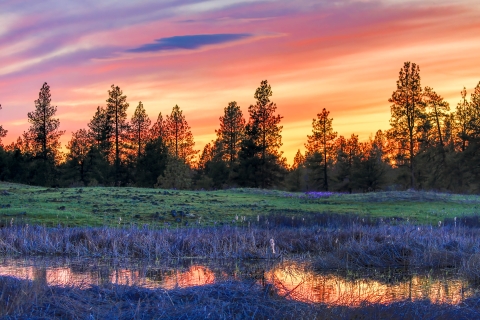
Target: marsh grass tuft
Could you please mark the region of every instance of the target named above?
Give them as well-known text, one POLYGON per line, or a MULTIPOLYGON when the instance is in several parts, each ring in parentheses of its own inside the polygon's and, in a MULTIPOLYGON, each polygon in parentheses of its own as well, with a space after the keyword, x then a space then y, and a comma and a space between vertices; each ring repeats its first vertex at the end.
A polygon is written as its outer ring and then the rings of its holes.
POLYGON ((94 228, 66 228, 62 227, 52 228, 25 225, 0 228, 0 254, 7 256, 45 256, 135 258, 152 260, 178 258, 190 258, 269 259, 282 257, 291 259, 309 257, 316 269, 321 269, 414 268, 453 268, 469 274, 472 279, 480 278, 480 263, 475 262, 480 252, 480 229, 460 227, 420 227, 408 224, 394 225, 382 224, 375 226, 353 224, 342 227, 277 227, 273 228, 257 226, 244 227, 226 226, 217 227, 164 229, 156 230, 145 227, 115 228, 108 227, 94 228))
POLYGON ((82 289, 75 287, 64 287, 48 286, 42 283, 5 277, 0 277, 0 318, 5 319, 159 319, 332 319, 416 319, 422 318, 437 319, 474 319, 480 317, 480 300, 476 298, 468 298, 461 305, 435 304, 426 300, 413 302, 408 300, 390 304, 362 302, 360 307, 332 306, 321 304, 309 304, 293 300, 280 295, 271 285, 264 286, 251 282, 231 281, 202 286, 171 289, 173 290, 152 289, 115 285, 105 285, 82 289))

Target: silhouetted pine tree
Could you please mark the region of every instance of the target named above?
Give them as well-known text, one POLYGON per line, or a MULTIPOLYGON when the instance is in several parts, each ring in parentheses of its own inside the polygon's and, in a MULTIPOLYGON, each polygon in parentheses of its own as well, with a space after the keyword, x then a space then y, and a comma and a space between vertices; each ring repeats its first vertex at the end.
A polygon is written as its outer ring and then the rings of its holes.
POLYGON ((461 151, 465 151, 468 143, 469 138, 472 132, 471 127, 471 121, 473 116, 471 108, 469 103, 466 98, 467 94, 465 86, 461 92, 460 91, 462 99, 457 105, 455 113, 455 126, 456 136, 459 140, 458 146, 461 151))
POLYGON ((106 161, 112 163, 114 162, 113 143, 114 130, 113 129, 113 120, 110 114, 107 109, 102 107, 98 106, 95 114, 91 121, 88 124, 89 129, 88 133, 92 140, 99 154, 103 156, 106 161))
POLYGON ((217 139, 216 141, 206 144, 199 159, 196 178, 194 178, 196 187, 206 189, 217 189, 222 188, 227 185, 231 176, 231 168, 227 167, 229 162, 224 160, 224 154, 226 151, 221 141, 217 139))
POLYGON ((353 173, 355 169, 355 165, 359 164, 359 158, 362 151, 358 139, 358 135, 352 134, 350 139, 345 139, 342 135, 337 139, 335 148, 337 153, 335 166, 336 174, 336 178, 339 183, 337 189, 340 191, 348 191, 350 194, 353 190, 355 183, 353 173))
POLYGON ((161 140, 165 142, 166 141, 165 122, 163 118, 162 113, 160 112, 155 123, 154 123, 150 129, 149 136, 150 140, 154 141, 160 138, 161 140))
POLYGON ((245 120, 239 105, 234 101, 224 108, 224 115, 219 118, 220 122, 220 128, 216 130, 217 138, 221 143, 223 152, 223 156, 227 162, 229 167, 232 167, 235 161, 237 160, 240 149, 241 142, 244 138, 245 120))
POLYGON ((287 190, 292 191, 300 191, 307 190, 307 186, 306 179, 307 179, 306 172, 306 160, 304 155, 298 150, 294 158, 294 161, 286 176, 285 183, 287 190))
POLYGON ((86 167, 88 154, 92 147, 94 147, 92 138, 85 129, 80 129, 72 133, 72 137, 67 146, 68 151, 66 158, 68 167, 72 168, 76 174, 72 175, 73 177, 73 181, 81 181, 85 186, 87 183, 86 177, 87 173, 86 167))
POLYGON ((255 142, 258 140, 258 127, 247 124, 245 128, 245 137, 241 143, 241 148, 239 154, 239 159, 238 163, 234 168, 234 180, 237 185, 244 187, 252 187, 256 188, 261 187, 264 182, 263 176, 260 176, 259 173, 262 169, 264 163, 260 155, 264 149, 255 142))
MULTIPOLYGON (((8 178, 8 173, 5 171, 8 171, 7 157, 7 153, 4 150, 2 140, 6 135, 7 134, 7 130, 5 130, 0 124, 0 181, 4 181, 7 176, 8 178)), ((0 111, 2 108, 0 103, 0 105, 0 111)))
POLYGON ((112 121, 115 152, 114 162, 115 170, 115 185, 120 185, 120 170, 122 149, 128 130, 127 116, 126 111, 129 105, 126 100, 127 96, 123 95, 123 91, 119 87, 112 84, 111 86, 111 90, 108 90, 109 98, 106 100, 107 104, 107 112, 112 121))
POLYGON ((275 115, 276 108, 276 104, 270 101, 272 94, 271 86, 269 85, 267 80, 263 80, 260 85, 256 90, 254 96, 257 101, 255 105, 250 105, 249 110, 249 130, 245 130, 245 140, 251 141, 243 145, 246 147, 251 143, 255 144, 258 148, 250 148, 250 151, 257 149, 259 153, 254 156, 260 158, 260 163, 259 170, 256 174, 260 181, 260 186, 263 188, 270 187, 280 182, 287 167, 281 151, 278 150, 282 146, 281 137, 281 132, 283 127, 278 125, 283 117, 280 115, 275 115))
POLYGON ((58 108, 51 105, 51 98, 50 87, 45 82, 39 92, 39 97, 35 102, 35 110, 28 113, 28 121, 31 125, 24 134, 24 139, 26 143, 26 147, 34 158, 41 161, 33 161, 30 171, 31 175, 29 179, 33 184, 40 185, 52 185, 56 183, 57 177, 56 165, 60 162, 60 137, 64 132, 59 129, 60 123, 59 119, 53 118, 58 108))
POLYGON ((168 149, 167 147, 161 138, 156 139, 148 141, 144 147, 144 151, 141 155, 138 162, 136 172, 136 185, 140 187, 153 187, 157 182, 158 177, 164 174, 167 162, 168 154, 168 149))
MULTIPOLYGON (((3 128, 1 124, 0 127, 0 146, 3 147, 2 138, 4 138, 7 134, 8 131, 3 128)), ((0 111, 2 108, 1 103, 0 105, 0 111)))
POLYGON ((39 98, 35 102, 35 111, 28 113, 28 122, 31 124, 27 132, 28 142, 34 153, 35 157, 43 159, 45 161, 49 160, 54 162, 58 156, 60 145, 59 138, 65 132, 59 130, 60 123, 59 119, 53 118, 57 110, 57 107, 51 105, 51 97, 50 88, 47 83, 44 83, 39 93, 39 98))
POLYGON ((136 151, 137 161, 141 156, 145 145, 148 140, 149 136, 149 130, 151 123, 151 121, 146 113, 146 112, 141 101, 140 101, 131 119, 130 124, 130 139, 133 147, 136 151))
POLYGON ((384 149, 386 144, 385 137, 382 131, 378 130, 374 139, 364 143, 359 143, 359 152, 354 159, 352 174, 352 188, 359 189, 364 192, 377 191, 383 188, 386 182, 386 176, 389 165, 385 162, 384 149))
POLYGON ((425 101, 427 112, 427 116, 431 121, 435 127, 435 131, 434 141, 441 146, 445 146, 444 139, 442 132, 442 129, 444 125, 444 121, 450 109, 448 102, 447 102, 430 87, 425 87, 424 94, 425 101))
POLYGON ((187 189, 191 188, 192 182, 192 173, 189 165, 184 162, 184 159, 168 156, 165 169, 162 175, 158 176, 157 182, 154 186, 158 188, 177 189, 187 189))
POLYGON ((420 80, 420 71, 419 66, 414 63, 405 62, 399 73, 399 78, 397 82, 397 89, 392 93, 392 97, 388 100, 391 104, 391 117, 390 122, 391 128, 388 132, 388 138, 397 141, 396 148, 397 148, 396 157, 396 165, 405 165, 409 167, 410 183, 410 187, 415 189, 415 158, 419 149, 419 127, 425 117, 425 105, 422 100, 423 96, 420 80))
POLYGON ((188 165, 192 164, 194 158, 198 151, 193 149, 194 145, 195 145, 192 133, 183 113, 176 104, 170 115, 167 115, 165 122, 165 141, 170 151, 170 153, 174 158, 181 159, 188 165))
POLYGON ((322 181, 324 190, 329 191, 329 184, 328 169, 334 159, 335 148, 334 143, 337 133, 333 131, 332 122, 334 118, 328 118, 330 112, 323 108, 322 112, 317 115, 317 119, 313 119, 312 124, 312 135, 308 135, 308 141, 305 145, 307 152, 307 156, 310 170, 312 170, 315 177, 314 180, 317 182, 322 181), (321 178, 317 175, 320 167, 323 174, 321 178))

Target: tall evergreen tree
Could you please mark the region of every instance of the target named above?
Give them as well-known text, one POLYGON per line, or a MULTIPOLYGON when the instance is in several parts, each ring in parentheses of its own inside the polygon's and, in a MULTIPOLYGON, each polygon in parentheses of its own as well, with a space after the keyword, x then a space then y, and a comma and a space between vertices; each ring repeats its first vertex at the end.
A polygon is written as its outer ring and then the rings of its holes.
POLYGON ((471 110, 470 105, 466 98, 467 94, 465 86, 461 92, 461 97, 462 97, 461 101, 457 105, 455 115, 455 128, 457 138, 459 138, 460 142, 460 150, 463 151, 466 149, 471 132, 471 126, 472 114, 471 110))
POLYGON ((355 169, 355 165, 358 163, 358 159, 362 151, 358 138, 358 135, 352 134, 350 139, 346 139, 342 136, 338 137, 336 145, 337 153, 336 165, 337 171, 336 177, 340 183, 339 189, 342 191, 347 191, 351 193, 354 186, 355 186, 353 173, 355 169))
POLYGON ((167 159, 166 166, 163 174, 158 177, 155 187, 161 188, 176 189, 189 189, 191 186, 191 170, 189 166, 182 158, 174 157, 169 156, 167 159))
POLYGON ((354 187, 360 189, 365 192, 376 191, 382 188, 386 180, 386 174, 388 166, 384 160, 384 154, 385 138, 382 131, 378 130, 374 139, 364 143, 359 143, 360 151, 359 155, 355 157, 353 171, 353 183, 354 187))
POLYGON ((317 119, 313 119, 312 124, 312 135, 308 135, 308 141, 305 145, 308 157, 318 159, 322 162, 315 161, 317 166, 322 167, 323 175, 323 189, 328 192, 329 188, 328 167, 334 155, 334 143, 337 133, 333 131, 332 123, 333 119, 328 117, 330 112, 323 108, 322 112, 317 115, 317 119), (317 158, 315 154, 321 155, 317 158))
POLYGON ((170 115, 167 115, 165 122, 165 141, 172 155, 178 159, 182 159, 186 163, 190 165, 193 162, 194 158, 198 151, 193 149, 194 145, 193 135, 182 111, 176 104, 170 115))
POLYGON ((470 105, 471 113, 470 126, 471 134, 471 138, 475 140, 479 140, 480 138, 480 81, 474 89, 474 91, 471 95, 470 105))
POLYGON ((224 108, 224 115, 219 118, 220 122, 220 128, 216 130, 217 138, 221 143, 224 152, 224 156, 230 168, 232 167, 234 162, 237 160, 243 138, 244 138, 245 120, 239 105, 234 101, 224 108))
POLYGON ((141 156, 145 145, 148 139, 149 135, 149 130, 151 123, 151 121, 146 113, 146 112, 141 101, 140 101, 130 121, 131 141, 137 152, 137 162, 141 156))
POLYGON ((79 180, 85 184, 86 184, 86 170, 85 170, 88 154, 93 145, 91 137, 85 129, 80 129, 72 133, 72 138, 68 143, 66 148, 70 151, 67 155, 67 161, 71 166, 77 170, 79 180))
POLYGON ((51 159, 53 162, 58 154, 58 150, 60 146, 59 138, 65 132, 60 130, 59 129, 60 123, 59 119, 53 118, 57 110, 57 107, 51 105, 51 97, 50 88, 46 82, 45 82, 39 92, 39 98, 35 102, 35 111, 28 113, 28 121, 31 125, 27 132, 27 136, 29 139, 29 143, 33 150, 36 157, 46 160, 51 159))
POLYGON ((128 132, 127 116, 126 111, 129 105, 126 100, 127 96, 123 95, 123 91, 119 87, 112 84, 111 86, 111 90, 108 90, 109 98, 106 100, 107 104, 107 112, 112 119, 115 144, 115 185, 118 185, 120 183, 119 178, 122 146, 125 140, 126 133, 128 132))
POLYGON ((306 189, 306 169, 305 165, 306 160, 304 155, 298 150, 294 157, 294 161, 287 175, 286 180, 286 186, 289 191, 300 191, 306 189))
POLYGON ((396 141, 397 153, 397 165, 405 163, 408 167, 410 172, 410 184, 411 188, 415 188, 415 157, 419 149, 418 142, 419 127, 424 119, 425 105, 422 100, 422 89, 420 81, 420 71, 419 66, 414 63, 405 62, 399 73, 399 78, 397 82, 397 89, 392 93, 392 97, 388 100, 391 104, 391 117, 390 122, 391 128, 388 133, 389 138, 396 141))
POLYGON ((241 148, 239 154, 239 163, 234 167, 235 177, 235 182, 239 185, 245 187, 263 187, 265 183, 263 174, 259 174, 263 165, 263 162, 260 155, 262 151, 262 147, 256 144, 259 138, 258 131, 258 127, 247 124, 245 128, 245 137, 241 143, 241 148))
POLYGON ((283 128, 279 123, 283 117, 275 114, 277 108, 275 103, 269 101, 272 94, 271 87, 267 80, 263 80, 260 85, 256 90, 254 97, 257 101, 255 105, 250 105, 248 110, 250 116, 248 125, 250 130, 246 130, 246 139, 250 139, 257 146, 260 151, 260 172, 258 172, 260 179, 262 188, 270 186, 279 180, 279 171, 286 166, 285 159, 281 157, 283 153, 278 150, 282 146, 281 137, 281 132, 283 128))
MULTIPOLYGON (((0 146, 3 146, 2 142, 2 138, 5 138, 7 135, 8 130, 3 129, 2 125, 0 125, 0 146)), ((2 106, 0 103, 0 110, 2 110, 2 106)))
POLYGON ((107 109, 102 107, 98 106, 95 114, 91 121, 88 124, 89 129, 88 134, 92 138, 97 149, 104 155, 106 159, 110 159, 113 163, 112 151, 113 145, 113 120, 110 114, 107 109))
MULTIPOLYGON (((2 142, 2 138, 4 138, 7 134, 8 131, 3 128, 1 124, 0 126, 0 146, 3 146, 2 142)), ((2 108, 1 103, 0 105, 0 111, 2 108)))
POLYGON ((157 182, 158 177, 164 174, 168 156, 168 150, 162 139, 158 138, 159 139, 148 141, 145 146, 144 151, 141 156, 138 162, 136 170, 136 185, 140 187, 153 187, 157 182))
POLYGON ((424 91, 425 102, 428 112, 428 116, 434 124, 436 131, 436 139, 440 146, 444 147, 444 138, 442 134, 443 121, 447 115, 448 111, 450 110, 448 102, 447 102, 430 87, 426 87, 424 91))
POLYGON ((196 184, 197 188, 202 188, 206 189, 215 188, 221 188, 225 186, 229 180, 232 180, 232 168, 228 166, 228 161, 225 161, 224 157, 225 149, 222 145, 221 141, 218 139, 206 144, 200 156, 197 169, 196 184))
POLYGON ((150 140, 156 140, 160 138, 164 141, 166 141, 165 122, 163 118, 162 113, 160 112, 155 123, 152 126, 150 130, 150 140))
POLYGON ((51 105, 51 98, 50 87, 45 82, 40 90, 38 99, 35 102, 35 110, 28 113, 28 121, 31 125, 24 134, 24 142, 25 150, 34 157, 34 160, 41 160, 33 162, 30 168, 30 175, 29 183, 40 185, 55 185, 58 180, 56 165, 61 161, 60 144, 59 140, 64 131, 59 130, 60 123, 59 119, 53 118, 58 108, 51 105))

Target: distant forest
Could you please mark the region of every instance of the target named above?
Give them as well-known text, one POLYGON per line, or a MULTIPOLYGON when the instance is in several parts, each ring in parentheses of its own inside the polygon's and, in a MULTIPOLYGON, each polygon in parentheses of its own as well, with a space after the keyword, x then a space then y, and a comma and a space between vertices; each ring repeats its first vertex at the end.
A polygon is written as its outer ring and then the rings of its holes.
POLYGON ((51 105, 50 87, 44 83, 35 102, 35 109, 28 113, 29 128, 15 142, 4 146, 1 142, 8 132, 0 125, 0 180, 52 187, 109 186, 129 186, 186 189, 217 189, 235 187, 271 188, 293 191, 318 191, 361 192, 414 189, 470 193, 480 193, 480 81, 469 98, 465 88, 460 93, 460 99, 454 111, 432 87, 421 87, 419 66, 414 63, 405 62, 399 73, 396 89, 388 100, 391 108, 390 129, 384 132, 380 130, 368 142, 360 142, 354 133, 349 137, 337 136, 329 110, 324 108, 313 118, 311 135, 306 136, 305 153, 297 152, 293 165, 289 166, 279 149, 282 145, 282 116, 276 113, 276 104, 271 100, 272 90, 267 80, 261 82, 254 95, 255 103, 248 107, 248 121, 235 101, 229 103, 220 117, 216 140, 207 144, 201 152, 194 149, 194 138, 185 116, 177 105, 165 116, 160 112, 153 123, 140 101, 132 117, 127 119, 128 100, 119 86, 111 85, 105 106, 99 106, 86 128, 75 131, 67 145, 68 153, 61 153, 59 138, 66 132, 60 130, 60 120, 54 117, 58 107, 51 105))

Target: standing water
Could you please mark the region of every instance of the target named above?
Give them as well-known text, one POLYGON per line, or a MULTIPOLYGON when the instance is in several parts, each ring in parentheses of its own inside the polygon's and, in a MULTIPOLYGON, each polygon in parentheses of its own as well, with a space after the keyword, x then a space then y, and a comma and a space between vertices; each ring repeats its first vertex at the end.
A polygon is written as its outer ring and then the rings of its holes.
POLYGON ((198 286, 233 279, 258 282, 265 285, 273 285, 281 296, 305 302, 338 305, 358 306, 365 302, 386 304, 406 300, 429 300, 434 303, 458 304, 465 299, 477 294, 476 288, 460 277, 443 272, 427 273, 395 273, 394 271, 379 273, 373 269, 368 275, 331 272, 314 272, 302 264, 294 262, 274 263, 270 261, 256 262, 214 260, 210 261, 188 260, 179 260, 164 262, 95 260, 45 259, 21 260, 4 258, 0 263, 0 276, 10 276, 25 280, 42 281, 48 285, 61 286, 75 286, 83 288, 109 283, 150 288, 172 289, 181 287, 198 286))

